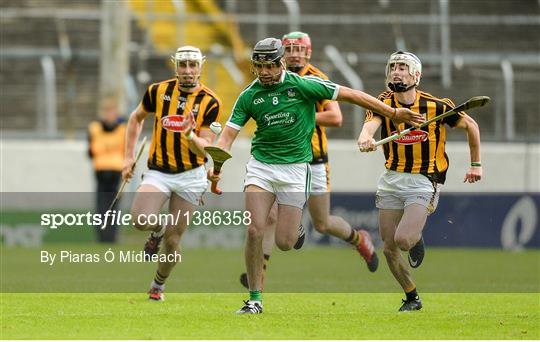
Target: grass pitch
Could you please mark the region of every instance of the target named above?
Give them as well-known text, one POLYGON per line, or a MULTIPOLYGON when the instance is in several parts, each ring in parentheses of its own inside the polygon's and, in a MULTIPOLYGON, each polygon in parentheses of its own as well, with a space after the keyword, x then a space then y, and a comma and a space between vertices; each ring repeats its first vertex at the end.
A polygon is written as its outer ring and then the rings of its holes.
POLYGON ((293 339, 539 339, 539 294, 423 294, 425 306, 420 312, 397 313, 399 294, 264 294, 264 311, 262 315, 238 316, 233 313, 241 306, 245 294, 167 294, 165 303, 149 302, 144 294, 2 294, 2 339, 293 339))
MULTIPOLYGON (((298 252, 274 253, 266 277, 263 299, 264 314, 254 316, 234 315, 248 296, 237 280, 244 267, 242 250, 186 250, 167 283, 166 301, 162 303, 149 302, 145 293, 155 271, 155 263, 63 263, 50 266, 40 262, 40 250, 55 252, 63 250, 101 254, 111 246, 73 245, 49 245, 38 248, 1 248, 1 339, 536 339, 540 339, 540 251, 513 253, 493 250, 453 249, 428 248, 424 264, 413 272, 425 307, 419 312, 398 313, 402 293, 387 267, 381 252, 379 270, 372 275, 358 256, 348 248, 305 248, 298 252)), ((114 250, 137 250, 141 246, 117 245, 114 250)))

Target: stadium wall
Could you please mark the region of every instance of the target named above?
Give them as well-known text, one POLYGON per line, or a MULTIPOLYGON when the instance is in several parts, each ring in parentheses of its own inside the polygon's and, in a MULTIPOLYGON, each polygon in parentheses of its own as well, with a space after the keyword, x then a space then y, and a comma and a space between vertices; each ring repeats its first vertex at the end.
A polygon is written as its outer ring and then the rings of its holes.
MULTIPOLYGON (((87 145, 85 141, 54 141, 2 140, 0 149, 2 170, 0 187, 2 192, 94 192, 94 181, 91 165, 86 153, 87 145)), ((484 166, 484 178, 480 183, 465 185, 462 181, 469 164, 469 154, 467 144, 459 142, 449 142, 446 149, 450 159, 450 168, 443 191, 479 193, 492 192, 540 192, 540 144, 506 143, 486 143, 482 145, 482 162, 484 166)), ((331 180, 331 188, 333 192, 371 192, 375 190, 378 178, 384 169, 384 160, 381 152, 362 154, 358 152, 355 141, 349 140, 329 140, 331 180)), ((233 159, 226 163, 221 187, 225 192, 241 191, 245 170, 245 165, 249 158, 250 141, 246 139, 239 139, 233 146, 233 159)), ((135 190, 136 181, 129 185, 128 191, 135 190)), ((142 162, 137 169, 139 173, 144 169, 142 162)))

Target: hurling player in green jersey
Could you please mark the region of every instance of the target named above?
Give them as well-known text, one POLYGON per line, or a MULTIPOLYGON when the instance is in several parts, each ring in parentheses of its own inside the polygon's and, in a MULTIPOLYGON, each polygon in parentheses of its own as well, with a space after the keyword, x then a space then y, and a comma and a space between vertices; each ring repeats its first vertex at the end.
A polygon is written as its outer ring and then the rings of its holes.
MULTIPOLYGON (((262 242, 267 218, 275 200, 278 204, 278 211, 275 238, 276 245, 282 250, 289 250, 299 241, 299 229, 303 207, 309 194, 310 184, 310 168, 309 164, 312 159, 311 140, 315 124, 315 102, 324 99, 350 102, 382 114, 398 123, 405 122, 416 127, 425 120, 423 116, 404 108, 393 108, 363 92, 338 85, 332 82, 311 76, 302 77, 286 70, 282 59, 284 52, 281 40, 273 38, 267 38, 258 42, 254 48, 251 60, 253 72, 257 77, 250 85, 246 87, 235 102, 232 113, 217 144, 222 149, 229 151, 241 128, 250 120, 254 119, 257 126, 251 148, 251 158, 247 165, 244 185, 246 210, 251 213, 251 222, 248 227, 245 254, 245 260, 249 286, 250 298, 237 313, 242 314, 262 314, 261 279, 263 264, 262 242)), ((209 170, 209 179, 217 182, 220 177, 209 170)))
MULTIPOLYGON (((340 127, 342 123, 342 113, 338 102, 324 99, 316 102, 316 124, 311 141, 311 146, 313 157, 310 163, 311 171, 311 186, 310 195, 306 205, 310 215, 313 228, 320 233, 340 239, 352 246, 355 251, 363 258, 370 272, 375 272, 378 267, 378 258, 369 232, 358 227, 352 227, 344 218, 330 213, 330 172, 326 128, 331 127, 340 127)), ((328 80, 327 76, 310 62, 312 51, 311 39, 308 33, 296 31, 285 34, 282 38, 282 43, 284 47, 284 60, 288 70, 302 76, 316 76, 328 80)), ((262 279, 262 286, 264 290, 264 278, 272 253, 275 242, 274 236, 277 213, 277 203, 275 203, 270 212, 262 243, 264 261, 262 279)), ((240 282, 245 288, 249 288, 247 277, 247 273, 243 272, 239 278, 240 282)))

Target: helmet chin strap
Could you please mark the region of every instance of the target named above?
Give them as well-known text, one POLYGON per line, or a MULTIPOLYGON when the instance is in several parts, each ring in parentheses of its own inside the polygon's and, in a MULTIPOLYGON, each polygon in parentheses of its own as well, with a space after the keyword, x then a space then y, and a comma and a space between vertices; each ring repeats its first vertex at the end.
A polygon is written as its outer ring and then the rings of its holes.
POLYGON ((402 82, 392 83, 394 82, 390 82, 389 81, 388 86, 390 89, 391 90, 398 93, 403 92, 405 92, 415 87, 415 84, 408 86, 402 82))
POLYGON ((179 86, 183 88, 193 88, 197 87, 199 79, 200 79, 200 74, 198 75, 194 75, 195 80, 191 83, 182 83, 181 79, 181 75, 177 75, 177 78, 179 86))

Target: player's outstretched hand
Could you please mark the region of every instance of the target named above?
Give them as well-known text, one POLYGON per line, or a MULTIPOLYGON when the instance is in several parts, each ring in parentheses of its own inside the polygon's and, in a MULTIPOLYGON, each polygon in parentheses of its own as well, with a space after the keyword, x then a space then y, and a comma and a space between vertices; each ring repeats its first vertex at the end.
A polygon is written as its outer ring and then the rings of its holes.
POLYGON ((378 149, 375 145, 375 139, 372 137, 364 137, 360 136, 358 139, 357 143, 359 148, 361 152, 368 152, 375 151, 378 149))
POLYGON ((471 166, 469 170, 466 174, 463 182, 474 183, 481 180, 482 176, 482 167, 477 167, 471 166))
POLYGON ((212 182, 218 182, 221 178, 220 174, 216 175, 215 173, 214 175, 214 168, 212 167, 208 169, 207 174, 207 179, 212 182))
POLYGON ((411 109, 405 108, 396 108, 396 112, 394 117, 392 119, 395 123, 399 124, 402 123, 406 123, 414 127, 419 127, 424 121, 425 123, 425 119, 423 115, 410 110, 411 109))
POLYGON ((124 180, 128 180, 132 178, 134 174, 134 167, 135 161, 133 157, 129 157, 131 158, 125 158, 124 163, 122 170, 122 179, 124 180))

